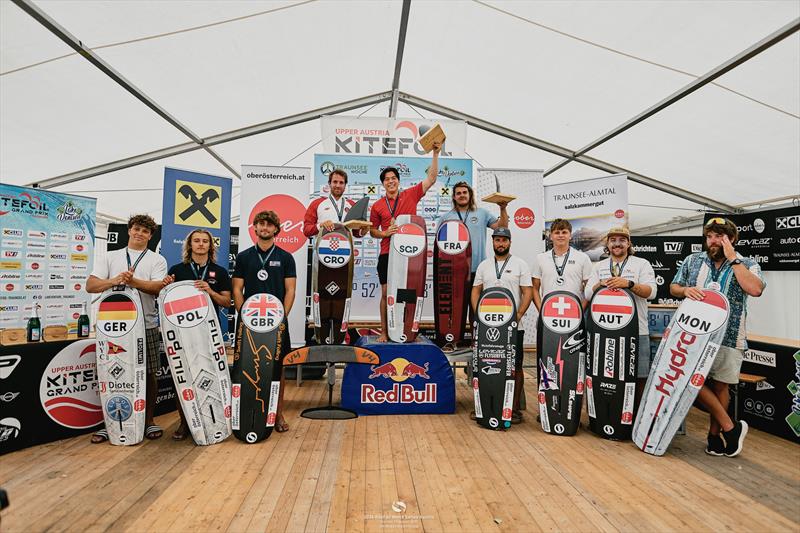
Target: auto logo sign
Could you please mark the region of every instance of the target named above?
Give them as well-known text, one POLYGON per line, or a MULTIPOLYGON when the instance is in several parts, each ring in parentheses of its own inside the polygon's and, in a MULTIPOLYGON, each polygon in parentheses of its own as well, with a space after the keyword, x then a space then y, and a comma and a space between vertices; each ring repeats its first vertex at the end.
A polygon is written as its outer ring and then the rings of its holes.
POLYGON ((601 290, 593 297, 591 305, 591 312, 592 318, 596 324, 608 329, 615 330, 623 328, 631 321, 634 311, 634 303, 629 294, 623 291, 605 288, 601 290))
POLYGON ((319 241, 318 251, 318 259, 321 264, 330 268, 339 268, 347 265, 352 255, 349 239, 344 235, 338 232, 331 232, 321 237, 319 241))
POLYGON ((581 318, 581 308, 580 304, 574 296, 570 295, 559 294, 546 299, 542 307, 542 316, 543 324, 549 329, 558 333, 566 333, 572 331, 579 325, 581 318))
POLYGON ((498 292, 492 293, 491 292, 484 295, 478 305, 478 316, 480 321, 489 326, 494 327, 498 327, 508 322, 512 319, 513 311, 513 301, 503 294, 498 292))
POLYGON ((110 337, 121 337, 131 332, 138 318, 138 311, 135 303, 127 296, 123 294, 111 294, 100 303, 97 315, 97 327, 110 337))
POLYGON ((244 322, 251 330, 261 333, 266 333, 272 331, 278 327, 282 321, 284 316, 284 309, 280 300, 274 295, 264 293, 260 293, 252 296, 246 300, 242 307, 241 314, 244 322))
POLYGON ((392 236, 391 241, 394 248, 402 255, 408 257, 414 257, 422 253, 426 246, 426 239, 424 230, 416 224, 408 223, 401 226, 396 234, 392 236))
POLYGON ((437 234, 437 247, 444 253, 450 255, 455 255, 464 251, 469 244, 470 240, 468 229, 466 225, 458 221, 447 221, 442 224, 437 234))
POLYGON ((164 299, 164 315, 170 323, 177 327, 193 327, 205 321, 209 311, 208 298, 192 285, 182 285, 171 288, 167 288, 168 291, 164 299))

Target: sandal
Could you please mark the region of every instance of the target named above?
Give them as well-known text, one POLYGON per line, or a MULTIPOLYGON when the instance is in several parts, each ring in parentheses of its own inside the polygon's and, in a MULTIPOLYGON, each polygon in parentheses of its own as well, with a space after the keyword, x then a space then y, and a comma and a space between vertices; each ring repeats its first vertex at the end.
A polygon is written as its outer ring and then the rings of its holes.
POLYGON ((91 444, 97 444, 105 442, 109 440, 107 429, 104 428, 97 431, 92 435, 91 440, 91 444))
POLYGON ((185 440, 189 433, 188 427, 184 424, 180 424, 173 434, 172 439, 176 441, 180 441, 185 440))
POLYGON ((510 419, 511 424, 517 424, 521 423, 523 419, 522 414, 520 411, 512 411, 511 421, 510 419))
POLYGON ((275 428, 275 430, 279 433, 283 433, 288 431, 289 427, 285 420, 281 420, 281 421, 276 423, 275 428))
POLYGON ((154 424, 146 427, 145 432, 145 437, 148 439, 153 440, 161 438, 163 434, 163 429, 159 426, 154 424))

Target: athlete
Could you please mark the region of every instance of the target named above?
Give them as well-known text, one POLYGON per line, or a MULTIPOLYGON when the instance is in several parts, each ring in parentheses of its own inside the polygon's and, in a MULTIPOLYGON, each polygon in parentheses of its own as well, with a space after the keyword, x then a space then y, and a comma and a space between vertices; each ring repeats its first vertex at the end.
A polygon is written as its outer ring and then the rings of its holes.
MULTIPOLYGON (((287 347, 291 346, 288 324, 288 317, 295 299, 296 285, 296 265, 292 255, 275 244, 274 239, 280 232, 280 219, 274 211, 262 211, 255 215, 252 222, 257 238, 256 244, 238 254, 232 284, 235 306, 238 313, 246 299, 255 294, 265 293, 274 295, 282 301, 284 308, 284 337, 281 344, 287 347)), ((285 421, 282 412, 285 377, 281 374, 280 381, 281 383, 276 418, 275 430, 280 433, 287 431, 289 427, 285 421)))
POLYGON ((705 452, 710 455, 733 457, 741 453, 748 426, 745 421, 733 421, 728 414, 729 386, 738 384, 743 355, 746 345, 746 313, 748 296, 760 297, 766 286, 758 263, 737 253, 734 248, 739 233, 733 221, 719 217, 708 220, 703 229, 706 251, 693 254, 685 258, 670 287, 671 295, 680 298, 688 298, 699 301, 704 299, 703 288, 718 290, 728 297, 731 311, 725 334, 706 381, 697 398, 710 414, 710 425, 705 452))
MULTIPOLYGON (((154 423, 154 412, 157 395, 157 387, 156 372, 160 366, 159 355, 159 347, 160 337, 158 325, 158 314, 156 310, 156 297, 167 281, 167 263, 163 256, 147 249, 147 245, 157 227, 153 218, 148 215, 135 215, 130 217, 127 224, 129 240, 126 248, 107 252, 104 258, 96 263, 93 271, 87 280, 86 289, 88 293, 101 293, 115 286, 126 285, 139 291, 145 322, 146 378, 145 436, 149 439, 159 439, 163 434, 163 429, 154 423)), ((104 428, 94 433, 91 439, 91 443, 100 443, 108 440, 108 431, 104 428)))
MULTIPOLYGON (((348 174, 343 169, 335 169, 328 175, 328 181, 330 193, 327 197, 323 196, 311 202, 304 217, 303 232, 309 239, 318 233, 323 228, 329 231, 333 229, 336 222, 343 223, 346 215, 355 202, 343 197, 348 181, 348 174)), ((362 229, 354 233, 356 237, 361 237, 363 233, 362 229)))
POLYGON ((370 220, 372 224, 370 231, 372 237, 381 239, 377 270, 381 289, 380 309, 381 331, 377 342, 388 342, 387 321, 387 279, 390 239, 399 229, 395 222, 397 217, 404 214, 415 215, 419 201, 436 181, 438 173, 438 159, 442 144, 436 141, 433 146, 433 154, 432 161, 425 179, 416 185, 400 192, 400 181, 398 169, 389 166, 380 172, 380 180, 385 190, 386 194, 375 202, 372 206, 370 214, 370 220))
POLYGON ((569 221, 562 219, 555 219, 550 226, 550 239, 554 247, 549 251, 538 254, 534 261, 532 270, 533 278, 533 301, 537 310, 541 310, 542 301, 547 294, 560 290, 568 291, 574 294, 579 300, 583 300, 583 296, 585 285, 591 274, 592 266, 590 259, 586 254, 570 246, 570 241, 572 234, 572 227, 569 221))
POLYGON ((608 261, 603 260, 595 264, 585 290, 586 301, 590 300, 595 292, 603 287, 614 289, 628 288, 633 294, 638 316, 638 363, 636 375, 637 380, 635 402, 638 406, 652 363, 648 321, 648 306, 647 301, 656 298, 657 286, 654 271, 650 262, 643 258, 635 257, 628 228, 621 226, 610 229, 606 236, 606 251, 610 256, 608 261))
MULTIPOLYGON (((167 283, 186 281, 194 281, 194 285, 198 290, 208 293, 212 300, 217 316, 221 307, 227 309, 231 304, 231 281, 226 269, 216 263, 216 248, 213 237, 209 231, 202 229, 195 229, 188 235, 183 244, 182 261, 169 269, 167 283)), ((184 440, 190 432, 179 400, 176 398, 181 423, 171 437, 175 440, 184 440)))
MULTIPOLYGON (((521 320, 530 305, 533 293, 530 270, 526 262, 520 258, 511 255, 511 233, 509 229, 504 227, 498 227, 492 234, 494 257, 481 262, 476 271, 471 296, 471 305, 475 313, 480 295, 484 287, 503 287, 511 291, 517 307, 516 322, 521 325, 521 320)), ((522 415, 520 407, 520 395, 522 391, 524 377, 523 368, 524 353, 523 348, 524 331, 520 329, 517 336, 514 375, 515 384, 511 423, 516 425, 522 421, 522 415)))

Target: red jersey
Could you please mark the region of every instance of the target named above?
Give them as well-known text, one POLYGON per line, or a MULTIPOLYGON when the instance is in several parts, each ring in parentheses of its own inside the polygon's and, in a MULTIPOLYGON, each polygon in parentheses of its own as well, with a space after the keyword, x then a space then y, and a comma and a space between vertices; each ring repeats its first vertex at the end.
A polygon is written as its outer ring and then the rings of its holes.
POLYGON ((335 208, 327 195, 314 200, 309 206, 304 217, 303 232, 306 237, 310 238, 319 232, 319 224, 326 221, 343 222, 347 213, 355 203, 353 200, 345 199, 340 221, 337 210, 342 208, 342 198, 339 199, 335 208))
MULTIPOLYGON (((370 215, 370 220, 372 227, 385 231, 391 224, 391 219, 403 214, 412 215, 417 215, 417 205, 419 201, 424 195, 422 184, 421 182, 416 185, 408 189, 401 191, 398 198, 393 201, 388 199, 384 196, 379 199, 372 205, 370 215), (394 207, 394 214, 393 216, 388 206, 394 207)), ((380 255, 389 254, 390 237, 381 239, 380 248, 380 255)))

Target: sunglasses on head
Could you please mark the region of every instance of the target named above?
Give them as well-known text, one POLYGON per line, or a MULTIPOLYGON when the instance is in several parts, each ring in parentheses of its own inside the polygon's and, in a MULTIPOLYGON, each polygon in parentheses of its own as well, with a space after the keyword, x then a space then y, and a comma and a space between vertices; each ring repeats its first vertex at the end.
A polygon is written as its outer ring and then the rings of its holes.
POLYGON ((707 227, 713 225, 727 225, 727 220, 723 218, 719 217, 714 217, 709 220, 705 225, 707 227))

